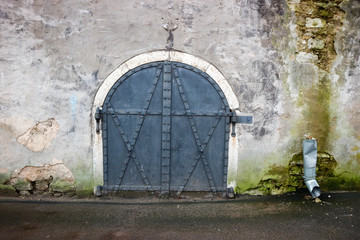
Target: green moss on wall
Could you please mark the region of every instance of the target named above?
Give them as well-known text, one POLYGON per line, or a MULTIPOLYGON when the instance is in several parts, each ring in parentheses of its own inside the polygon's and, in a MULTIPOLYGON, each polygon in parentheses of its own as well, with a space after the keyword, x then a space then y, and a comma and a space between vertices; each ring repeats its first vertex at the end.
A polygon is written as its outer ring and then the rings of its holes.
POLYGON ((77 164, 70 167, 75 178, 75 182, 76 196, 80 198, 89 197, 93 195, 94 190, 94 186, 98 185, 100 184, 95 182, 93 176, 93 172, 91 162, 89 159, 85 159, 82 155, 77 155, 73 156, 76 161, 73 161, 77 163, 77 164))
POLYGON ((329 139, 329 135, 331 128, 330 103, 331 93, 331 83, 329 78, 327 74, 323 74, 323 76, 319 80, 319 82, 315 83, 313 88, 307 90, 303 97, 306 107, 304 110, 303 115, 306 120, 306 125, 304 131, 314 137, 318 139, 318 147, 319 151, 326 151, 328 145, 329 139))
POLYGON ((360 152, 357 153, 351 156, 351 160, 357 163, 358 168, 357 169, 359 173, 360 171, 359 167, 360 165, 360 152))
MULTIPOLYGON (((303 154, 301 151, 300 153, 293 155, 287 166, 281 166, 274 164, 271 165, 265 173, 264 177, 258 182, 257 186, 247 189, 241 193, 268 195, 269 194, 273 195, 296 191, 303 188, 306 188, 304 183, 303 176, 303 154)), ((339 178, 335 174, 335 170, 337 163, 333 156, 329 153, 320 151, 317 155, 317 179, 321 188, 323 183, 325 187, 331 185, 335 187, 328 190, 335 190, 336 186, 332 183, 332 179, 339 178)), ((348 184, 349 190, 353 189, 353 180, 349 178, 345 181, 344 179, 343 188, 340 189, 345 189, 348 184)))
POLYGON ((93 178, 84 174, 81 178, 76 179, 75 185, 76 187, 76 196, 82 198, 86 197, 90 197, 92 196, 94 192, 94 188, 95 184, 93 178), (86 176, 88 177, 85 177, 86 176))
POLYGON ((6 173, 0 173, 0 184, 3 184, 7 182, 8 180, 9 182, 10 176, 10 172, 6 173))
POLYGON ((62 179, 55 179, 50 183, 49 188, 50 192, 53 194, 59 194, 69 196, 74 196, 75 194, 75 188, 74 183, 61 180, 62 179))
POLYGON ((87 198, 93 196, 93 190, 94 192, 93 188, 94 190, 93 186, 92 188, 88 188, 84 189, 86 188, 78 189, 76 191, 76 196, 80 198, 87 198))
POLYGON ((76 185, 76 195, 81 198, 86 197, 91 197, 93 195, 94 191, 94 182, 91 180, 87 181, 89 182, 77 182, 76 185))
POLYGON ((321 188, 326 191, 339 190, 352 190, 359 191, 360 189, 360 176, 354 174, 349 172, 344 172, 340 174, 335 176, 324 179, 323 180, 321 184, 321 188))
POLYGON ((353 146, 349 149, 354 152, 356 152, 360 150, 360 147, 356 145, 353 146))
POLYGON ((18 196, 18 195, 15 188, 13 186, 9 185, 0 184, 0 196, 14 197, 18 196))
POLYGON ((241 178, 237 178, 236 182, 237 184, 234 190, 235 193, 243 193, 249 190, 250 189, 255 189, 258 184, 260 176, 258 177, 253 174, 250 172, 244 172, 241 174, 241 178))

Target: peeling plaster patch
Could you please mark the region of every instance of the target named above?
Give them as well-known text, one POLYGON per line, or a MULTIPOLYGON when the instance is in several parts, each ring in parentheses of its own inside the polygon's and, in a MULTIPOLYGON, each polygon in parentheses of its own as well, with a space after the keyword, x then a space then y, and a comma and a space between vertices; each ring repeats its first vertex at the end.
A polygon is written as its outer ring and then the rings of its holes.
POLYGON ((303 52, 299 52, 296 56, 296 61, 298 61, 300 63, 313 63, 317 61, 318 60, 318 56, 314 54, 310 53, 303 52))
POLYGON ((35 126, 29 129, 22 135, 17 138, 17 142, 28 148, 30 150, 35 152, 39 152, 43 151, 50 146, 53 139, 55 138, 59 128, 59 124, 56 122, 54 118, 52 118, 42 122, 38 122, 35 126))
POLYGON ((52 165, 46 164, 42 166, 26 166, 20 170, 16 170, 12 172, 11 177, 10 184, 14 184, 20 179, 26 181, 31 181, 31 182, 53 178, 54 179, 61 179, 61 180, 73 183, 76 182, 72 173, 64 164, 65 163, 56 163, 52 165))

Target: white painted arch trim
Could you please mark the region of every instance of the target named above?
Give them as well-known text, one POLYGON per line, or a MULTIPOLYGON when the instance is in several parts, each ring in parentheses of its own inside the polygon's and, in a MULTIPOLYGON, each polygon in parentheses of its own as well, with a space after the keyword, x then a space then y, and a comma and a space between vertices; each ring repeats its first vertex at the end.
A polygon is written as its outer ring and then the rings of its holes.
MULTIPOLYGON (((171 61, 178 62, 190 65, 208 74, 219 86, 223 92, 228 102, 230 109, 238 111, 239 109, 239 103, 236 96, 228 82, 218 69, 210 63, 202 59, 192 55, 178 51, 173 51, 160 50, 145 53, 135 56, 123 63, 106 78, 97 91, 93 104, 92 111, 92 144, 93 150, 93 173, 95 185, 103 185, 103 155, 102 132, 99 134, 96 133, 96 123, 94 120, 95 112, 98 107, 102 107, 106 97, 109 91, 119 78, 129 71, 141 65, 153 62, 166 60, 171 61)), ((239 134, 236 134, 235 138, 230 136, 229 146, 228 171, 228 176, 233 175, 237 173, 239 143, 238 139, 239 134)), ((234 183, 228 183, 228 186, 234 187, 234 183)))

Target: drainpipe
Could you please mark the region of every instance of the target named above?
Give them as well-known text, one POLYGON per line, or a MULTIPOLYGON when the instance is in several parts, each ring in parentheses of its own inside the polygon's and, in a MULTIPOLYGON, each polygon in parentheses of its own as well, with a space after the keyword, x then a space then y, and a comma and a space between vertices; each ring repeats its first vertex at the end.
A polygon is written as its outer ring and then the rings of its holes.
POLYGON ((316 198, 320 196, 321 192, 319 185, 316 180, 316 172, 317 150, 317 141, 314 139, 307 139, 303 140, 303 148, 304 170, 304 175, 303 177, 306 185, 310 193, 313 198, 316 198))

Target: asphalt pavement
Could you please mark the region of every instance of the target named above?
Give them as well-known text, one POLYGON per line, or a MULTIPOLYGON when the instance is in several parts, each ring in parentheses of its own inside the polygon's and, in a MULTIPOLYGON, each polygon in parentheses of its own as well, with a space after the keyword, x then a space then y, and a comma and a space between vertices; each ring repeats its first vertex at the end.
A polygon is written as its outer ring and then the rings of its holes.
POLYGON ((81 239, 192 239, 200 240, 205 239, 360 239, 360 192, 343 192, 341 193, 323 193, 318 201, 304 198, 305 193, 300 193, 276 196, 239 196, 235 199, 227 200, 219 198, 211 199, 197 198, 175 199, 159 199, 154 197, 140 198, 106 197, 86 199, 39 197, 21 198, 0 198, 0 239, 68 239, 72 240, 81 239))

